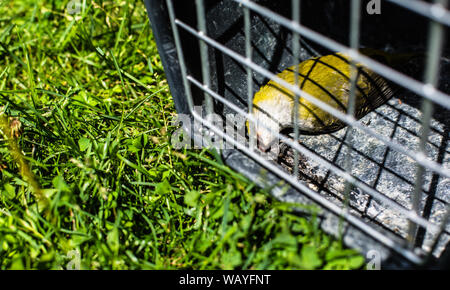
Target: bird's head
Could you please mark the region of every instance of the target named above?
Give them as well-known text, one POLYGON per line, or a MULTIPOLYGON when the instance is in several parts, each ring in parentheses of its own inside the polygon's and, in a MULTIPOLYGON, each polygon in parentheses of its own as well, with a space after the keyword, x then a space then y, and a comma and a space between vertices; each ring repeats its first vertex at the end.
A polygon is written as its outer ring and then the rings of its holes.
MULTIPOLYGON (((258 148, 263 152, 267 152, 274 144, 278 142, 278 138, 277 134, 280 130, 280 127, 277 121, 273 119, 270 115, 260 111, 254 110, 253 116, 254 116, 256 120, 256 124, 254 126, 254 136, 250 136, 256 140, 258 148)), ((252 132, 252 130, 249 131, 252 132)))
POLYGON ((251 138, 255 138, 258 147, 262 152, 266 152, 271 149, 272 146, 278 144, 279 141, 278 134, 281 130, 292 125, 292 101, 290 101, 288 97, 260 98, 255 96, 252 115, 256 121, 254 124, 248 124, 248 131, 251 138))

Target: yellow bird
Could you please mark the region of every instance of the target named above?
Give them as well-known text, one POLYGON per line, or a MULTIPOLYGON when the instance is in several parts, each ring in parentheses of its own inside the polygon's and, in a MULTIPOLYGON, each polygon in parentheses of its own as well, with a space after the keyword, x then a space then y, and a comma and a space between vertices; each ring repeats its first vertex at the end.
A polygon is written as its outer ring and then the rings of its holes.
MULTIPOLYGON (((350 59, 345 53, 335 53, 328 55, 311 58, 288 68, 276 76, 293 85, 295 84, 295 74, 298 73, 298 86, 305 92, 343 113, 347 112, 351 86, 350 75, 351 68, 350 59)), ((254 95, 252 115, 257 120, 254 133, 247 124, 249 135, 256 138, 259 149, 265 152, 278 140, 276 133, 294 127, 294 92, 272 80, 271 80, 254 95), (265 126, 272 130, 267 130, 265 126)), ((361 64, 357 63, 357 77, 355 93, 355 104, 354 117, 359 119, 384 103, 392 97, 394 93, 392 86, 383 78, 361 64)), ((300 134, 324 134, 336 131, 344 127, 345 123, 331 114, 300 96, 298 107, 298 126, 300 134)), ((381 51, 364 48, 361 52, 386 64, 395 67, 410 60, 419 54, 391 54, 381 51)))

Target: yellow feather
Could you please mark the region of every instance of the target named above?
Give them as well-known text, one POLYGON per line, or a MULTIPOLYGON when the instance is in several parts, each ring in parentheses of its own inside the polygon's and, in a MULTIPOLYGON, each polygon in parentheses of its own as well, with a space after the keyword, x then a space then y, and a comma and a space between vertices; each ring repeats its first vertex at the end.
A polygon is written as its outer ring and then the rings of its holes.
MULTIPOLYGON (((298 65, 292 66, 277 75, 278 77, 291 84, 295 84, 296 70, 298 73, 298 84, 303 91, 321 101, 342 112, 346 112, 350 93, 350 72, 351 66, 347 55, 340 53, 312 58, 304 61, 298 65)), ((386 101, 392 96, 392 92, 385 81, 377 75, 361 65, 357 64, 360 73, 357 80, 357 88, 355 92, 355 117, 359 118, 386 101)), ((298 110, 300 131, 304 133, 324 133, 337 130, 345 126, 342 122, 331 114, 300 96, 298 110)), ((294 94, 291 90, 271 80, 255 94, 253 101, 255 112, 267 102, 277 103, 278 99, 293 105, 294 94)), ((293 113, 291 108, 286 108, 287 112, 293 113)), ((272 108, 278 110, 285 108, 272 108)))

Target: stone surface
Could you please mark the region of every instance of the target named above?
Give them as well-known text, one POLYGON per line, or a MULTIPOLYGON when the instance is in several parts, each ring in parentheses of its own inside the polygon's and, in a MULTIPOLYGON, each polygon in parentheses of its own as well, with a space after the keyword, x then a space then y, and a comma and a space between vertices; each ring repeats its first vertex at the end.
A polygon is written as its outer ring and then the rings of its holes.
MULTIPOLYGON (((392 204, 397 203, 407 209, 411 209, 411 199, 414 192, 416 171, 416 162, 406 155, 388 148, 382 141, 354 128, 351 137, 351 174, 390 199, 387 203, 371 197, 358 188, 352 190, 349 197, 349 204, 353 213, 361 217, 370 219, 389 230, 405 238, 408 230, 408 220, 392 204)), ((415 152, 418 148, 421 126, 420 121, 421 115, 420 110, 414 107, 415 102, 409 104, 397 98, 393 98, 386 104, 359 120, 364 124, 382 136, 391 137, 393 141, 399 143, 411 152, 415 152)), ((301 179, 321 194, 339 204, 343 205, 345 184, 345 180, 317 162, 312 158, 302 156, 299 168, 301 179)), ((424 176, 422 187, 421 208, 429 220, 436 224, 442 223, 450 197, 450 180, 426 170, 424 176)), ((335 165, 344 168, 349 140, 348 127, 332 134, 313 136, 301 135, 300 140, 301 144, 335 165)), ((445 113, 443 117, 436 114, 431 121, 431 130, 426 148, 428 158, 449 167, 448 118, 445 113)), ((285 169, 293 172, 293 150, 285 144, 279 156, 279 161, 285 169)), ((437 257, 449 240, 448 227, 442 236, 435 253, 437 257)), ((423 244, 424 250, 429 250, 436 235, 427 230, 423 244)), ((408 98, 419 98, 411 94, 408 98)))

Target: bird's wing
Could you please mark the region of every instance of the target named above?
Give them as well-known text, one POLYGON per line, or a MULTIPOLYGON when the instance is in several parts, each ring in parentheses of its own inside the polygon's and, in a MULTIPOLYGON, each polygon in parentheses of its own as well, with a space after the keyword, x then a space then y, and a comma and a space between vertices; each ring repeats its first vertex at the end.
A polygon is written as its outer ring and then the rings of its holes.
POLYGON ((360 74, 358 77, 358 83, 363 82, 369 84, 357 92, 361 95, 357 99, 362 103, 357 105, 356 107, 359 108, 355 113, 355 117, 358 119, 362 117, 369 112, 375 110, 386 102, 394 95, 394 91, 388 82, 384 78, 373 72, 363 68, 359 69, 360 74))

